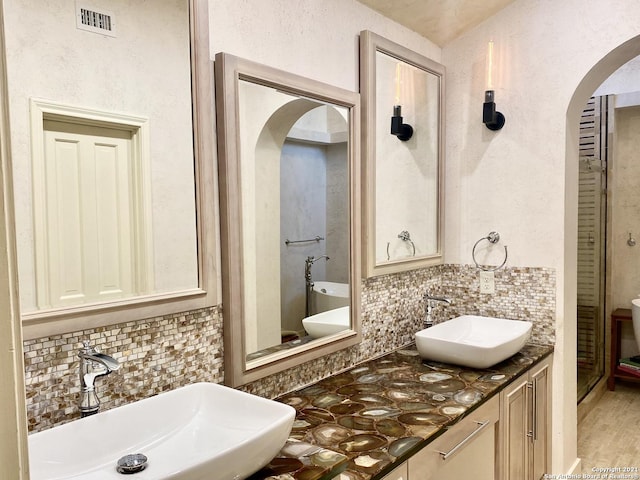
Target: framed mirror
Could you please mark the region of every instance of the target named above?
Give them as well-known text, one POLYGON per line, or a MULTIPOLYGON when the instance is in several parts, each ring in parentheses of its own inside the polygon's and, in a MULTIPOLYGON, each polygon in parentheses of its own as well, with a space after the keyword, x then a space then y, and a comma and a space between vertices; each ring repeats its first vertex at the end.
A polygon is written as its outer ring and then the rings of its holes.
POLYGON ((431 265, 443 262, 443 179, 444 157, 444 66, 369 31, 362 31, 360 37, 361 69, 361 85, 363 112, 363 185, 364 226, 363 267, 366 277, 399 272, 431 265))
POLYGON ((119 0, 82 5, 62 2, 47 4, 38 19, 30 15, 29 4, 12 0, 6 4, 7 18, 23 18, 7 36, 10 96, 13 146, 14 176, 20 293, 24 336, 28 339, 216 305, 215 222, 216 192, 206 185, 215 184, 213 119, 212 66, 209 53, 207 0, 179 0, 155 5, 119 0), (43 47, 29 50, 18 47, 36 41, 43 47), (37 70, 48 75, 32 75, 37 70))
POLYGON ((360 342, 360 228, 359 95, 354 93, 219 52, 215 59, 216 96, 221 214, 221 233, 225 354, 225 383, 237 386, 360 342))

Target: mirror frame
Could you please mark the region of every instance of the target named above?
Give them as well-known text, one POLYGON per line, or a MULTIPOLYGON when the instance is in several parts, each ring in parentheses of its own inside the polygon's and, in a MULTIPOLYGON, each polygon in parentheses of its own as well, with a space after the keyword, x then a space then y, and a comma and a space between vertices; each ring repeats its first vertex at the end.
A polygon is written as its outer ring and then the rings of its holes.
POLYGON ((189 30, 191 49, 191 87, 193 134, 194 177, 195 193, 198 283, 197 287, 178 291, 138 296, 119 300, 38 311, 22 314, 23 336, 25 340, 75 331, 193 310, 216 305, 219 294, 216 254, 216 222, 218 205, 217 198, 217 174, 215 170, 215 126, 213 106, 213 68, 210 56, 208 0, 188 0, 189 10, 189 30))
POLYGON ((215 59, 216 98, 221 225, 222 277, 225 383, 233 387, 245 384, 357 344, 362 338, 360 316, 361 308, 360 211, 360 98, 359 94, 224 53, 217 53, 215 59), (350 261, 351 329, 295 347, 247 362, 246 358, 244 312, 244 284, 242 238, 242 219, 240 161, 240 130, 238 104, 238 80, 244 80, 288 93, 347 108, 349 112, 349 141, 350 261))
POLYGON ((444 84, 445 70, 444 66, 405 47, 382 37, 370 31, 365 30, 360 33, 360 85, 362 97, 363 125, 363 137, 362 141, 363 155, 363 207, 364 229, 362 249, 363 270, 367 278, 380 275, 396 273, 441 264, 444 260, 443 246, 444 208, 444 126, 445 116, 444 112, 445 90, 444 84), (383 53, 438 77, 439 83, 438 175, 437 236, 437 251, 429 255, 405 258, 380 264, 376 262, 376 137, 379 132, 376 131, 376 52, 383 53))

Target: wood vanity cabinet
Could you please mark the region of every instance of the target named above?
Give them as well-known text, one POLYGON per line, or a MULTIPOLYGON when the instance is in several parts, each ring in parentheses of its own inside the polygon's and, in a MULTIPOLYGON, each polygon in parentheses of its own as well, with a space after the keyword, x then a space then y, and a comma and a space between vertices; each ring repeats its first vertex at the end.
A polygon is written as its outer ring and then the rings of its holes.
POLYGON ((498 438, 500 405, 498 394, 476 410, 451 427, 444 433, 408 460, 408 479, 413 480, 458 480, 471 477, 475 480, 495 480, 497 471, 496 456, 496 442, 498 438))
POLYGON ((501 405, 500 422, 500 447, 498 451, 498 461, 501 468, 500 480, 539 480, 544 474, 549 472, 550 463, 551 377, 551 355, 519 377, 500 394, 501 405))

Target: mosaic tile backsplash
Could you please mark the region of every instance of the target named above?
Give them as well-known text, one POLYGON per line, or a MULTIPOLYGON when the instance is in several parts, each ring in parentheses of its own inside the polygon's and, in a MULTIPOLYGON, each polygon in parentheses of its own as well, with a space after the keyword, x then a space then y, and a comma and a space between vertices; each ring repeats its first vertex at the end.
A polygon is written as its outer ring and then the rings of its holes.
MULTIPOLYGON (((222 307, 218 306, 200 310, 24 341, 25 378, 29 431, 40 431, 78 418, 76 403, 79 391, 77 351, 82 341, 88 339, 100 350, 121 361, 120 371, 99 379, 96 385, 103 410, 118 406, 196 381, 222 382, 224 370, 223 359, 222 307)), ((554 344, 554 331, 556 279, 554 269, 512 267, 495 272, 495 294, 480 294, 476 267, 461 265, 441 265, 413 271, 362 280, 362 317, 363 341, 358 345, 243 386, 243 390, 270 398, 289 392, 411 343, 415 332, 422 328, 425 308, 423 297, 425 291, 450 298, 453 304, 436 306, 432 315, 436 323, 465 313, 534 321, 532 343, 554 344)))
POLYGON ((24 353, 28 426, 30 431, 38 431, 79 418, 77 404, 80 388, 78 376, 79 368, 78 350, 83 340, 88 340, 100 351, 112 356, 120 362, 120 369, 96 380, 96 390, 101 402, 101 410, 113 408, 191 383, 200 381, 221 382, 223 378, 222 337, 222 317, 219 307, 214 307, 133 322, 129 322, 23 342, 24 353))

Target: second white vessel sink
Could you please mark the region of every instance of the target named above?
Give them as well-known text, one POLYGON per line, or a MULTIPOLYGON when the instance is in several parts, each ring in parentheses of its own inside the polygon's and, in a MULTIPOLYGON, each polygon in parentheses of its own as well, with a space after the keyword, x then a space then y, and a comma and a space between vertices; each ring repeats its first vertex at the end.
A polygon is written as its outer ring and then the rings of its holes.
POLYGON ((312 338, 319 338, 339 332, 350 328, 349 306, 346 306, 322 312, 302 319, 303 327, 312 338))
POLYGON ((30 479, 35 480, 72 479, 89 479, 102 480, 130 478, 140 480, 180 479, 185 480, 232 480, 245 478, 265 465, 277 455, 289 436, 295 415, 295 409, 287 405, 212 383, 196 383, 34 434, 29 436, 30 479), (143 470, 131 475, 123 475, 116 470, 118 459, 130 454, 143 454, 149 463, 143 470))
POLYGON ((446 363, 450 363, 475 368, 488 368, 508 358, 518 352, 526 343, 533 327, 531 322, 470 315, 464 315, 417 332, 415 336, 417 349, 422 358, 446 363))

